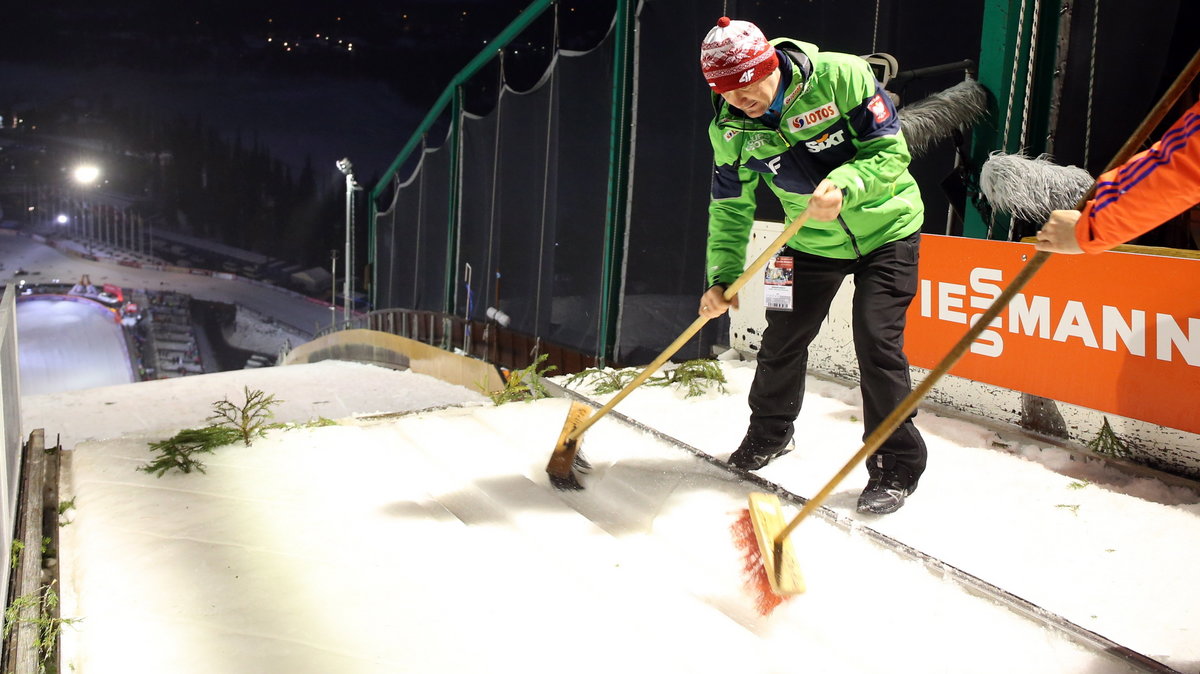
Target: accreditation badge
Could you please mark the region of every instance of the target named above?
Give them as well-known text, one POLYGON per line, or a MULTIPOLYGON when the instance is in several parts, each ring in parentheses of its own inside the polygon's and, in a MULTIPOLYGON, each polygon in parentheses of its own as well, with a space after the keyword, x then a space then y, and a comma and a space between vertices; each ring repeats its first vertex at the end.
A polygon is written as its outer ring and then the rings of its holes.
POLYGON ((793 291, 794 261, 792 256, 776 254, 768 263, 764 271, 764 307, 768 310, 789 311, 793 310, 793 291))

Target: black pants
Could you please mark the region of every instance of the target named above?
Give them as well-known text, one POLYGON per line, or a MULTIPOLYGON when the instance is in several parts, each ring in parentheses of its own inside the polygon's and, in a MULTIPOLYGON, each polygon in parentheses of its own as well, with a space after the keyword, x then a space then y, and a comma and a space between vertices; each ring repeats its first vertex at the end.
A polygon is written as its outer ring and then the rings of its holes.
MULTIPOLYGON (((916 233, 907 238, 886 245, 857 260, 828 259, 787 248, 794 261, 793 309, 789 311, 767 310, 767 325, 757 357, 757 369, 749 396, 751 412, 749 435, 768 445, 783 442, 790 437, 803 400, 809 344, 814 340, 846 275, 855 277, 852 314, 853 337, 860 373, 866 438, 911 391, 911 380, 902 341, 907 309, 916 292, 920 233, 916 233)), ((922 437, 912 422, 915 411, 881 446, 876 454, 894 456, 896 465, 905 468, 914 482, 924 471, 928 454, 922 437)))

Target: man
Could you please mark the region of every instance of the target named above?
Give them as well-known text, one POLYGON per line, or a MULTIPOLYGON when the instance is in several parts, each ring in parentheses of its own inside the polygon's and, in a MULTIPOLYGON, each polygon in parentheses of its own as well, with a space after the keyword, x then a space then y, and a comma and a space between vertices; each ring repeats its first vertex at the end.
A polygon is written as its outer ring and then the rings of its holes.
POLYGON ((1136 155, 1124 164, 1105 173, 1098 180, 1094 198, 1087 203, 1083 211, 1071 210, 1054 210, 1038 234, 1036 248, 1042 251, 1071 254, 1102 252, 1143 234, 1200 202, 1200 101, 1198 101, 1148 150, 1136 155))
MULTIPOLYGON (((754 24, 722 17, 702 42, 701 68, 714 96, 715 117, 708 131, 715 156, 707 256, 708 289, 700 301, 700 314, 714 319, 738 302, 726 303, 722 292, 742 272, 755 210, 755 186, 764 179, 791 220, 807 207, 810 220, 767 267, 773 271, 767 290, 767 326, 757 358, 757 370, 749 397, 751 418, 745 438, 729 460, 732 465, 754 471, 793 448, 794 423, 803 401, 808 350, 845 276, 854 276, 853 332, 861 379, 866 438, 911 390, 908 362, 902 350, 906 311, 917 288, 917 261, 923 206, 917 185, 907 169, 910 158, 893 103, 874 78, 868 63, 856 56, 820 51, 815 45, 786 38, 769 42, 754 24)), ((859 511, 883 514, 898 510, 916 487, 926 465, 926 447, 910 416, 866 462, 870 480, 858 500, 859 511)))

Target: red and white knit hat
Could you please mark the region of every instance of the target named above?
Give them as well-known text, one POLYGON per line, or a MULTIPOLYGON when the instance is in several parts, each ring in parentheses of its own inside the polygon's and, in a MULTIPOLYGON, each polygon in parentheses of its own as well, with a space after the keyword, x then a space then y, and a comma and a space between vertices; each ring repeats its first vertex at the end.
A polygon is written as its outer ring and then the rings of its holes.
POLYGON ((743 87, 771 74, 779 66, 775 51, 759 28, 753 23, 721 17, 704 39, 701 50, 701 66, 704 76, 712 90, 717 93, 722 93, 743 87))

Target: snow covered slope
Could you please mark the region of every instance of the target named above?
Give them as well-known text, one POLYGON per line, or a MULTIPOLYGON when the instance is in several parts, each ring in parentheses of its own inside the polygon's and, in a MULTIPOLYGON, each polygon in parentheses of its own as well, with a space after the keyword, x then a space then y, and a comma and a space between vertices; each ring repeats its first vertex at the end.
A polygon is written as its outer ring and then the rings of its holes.
MULTIPOLYGON (((421 376, 350 363, 325 362, 31 397, 23 401, 27 429, 41 427, 73 451, 63 498, 74 498, 73 522, 63 529, 64 616, 84 619, 65 634, 70 666, 85 674, 255 672, 328 673, 512 671, 861 672, 1135 672, 1132 663, 1091 650, 875 542, 865 527, 879 530, 1179 671, 1200 670, 1194 584, 1174 582, 1200 548, 1200 514, 1193 494, 1146 481, 1111 485, 1120 475, 1076 475, 1088 466, 1048 466, 990 446, 1007 440, 967 422, 923 414, 918 421, 931 446, 930 470, 904 510, 884 518, 860 519, 849 511, 865 477, 855 473, 827 505, 856 523, 843 527, 815 517, 796 530, 795 541, 810 590, 763 618, 746 592, 728 529, 749 492, 762 486, 613 417, 588 430, 583 447, 596 468, 583 492, 561 493, 548 488, 543 468, 566 416, 567 400, 551 399, 496 407, 477 394, 421 376), (203 459, 208 473, 154 477, 135 469, 151 457, 147 444, 204 421, 214 400, 240 398, 244 385, 282 397, 279 420, 336 419, 338 425, 277 429, 249 447, 228 446, 203 459)), ((616 409, 722 459, 744 432, 749 365, 727 362, 728 391, 688 399, 674 389, 641 388, 616 409)), ((861 444, 855 391, 812 380, 798 450, 761 473, 799 495, 815 492, 861 444)), ((1045 458, 1052 448, 1018 445, 1010 449, 1045 458)))

